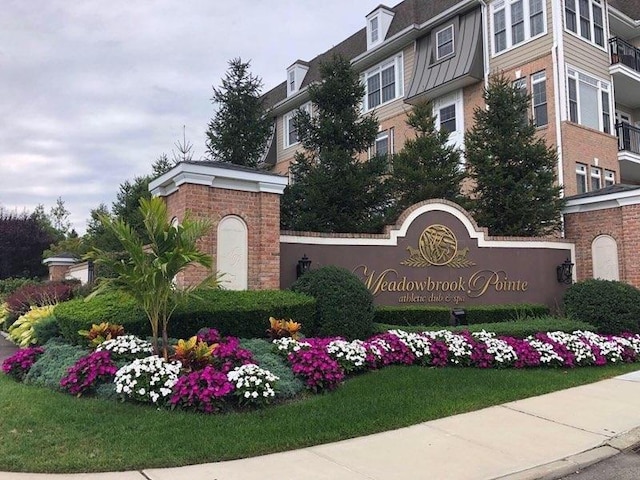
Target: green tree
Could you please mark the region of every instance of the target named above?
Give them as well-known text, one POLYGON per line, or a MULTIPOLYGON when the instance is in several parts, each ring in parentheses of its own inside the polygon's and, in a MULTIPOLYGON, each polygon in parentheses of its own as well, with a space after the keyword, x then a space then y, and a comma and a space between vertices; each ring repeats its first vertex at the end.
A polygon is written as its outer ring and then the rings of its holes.
POLYGON ((386 178, 388 171, 387 160, 383 157, 375 157, 368 161, 360 161, 359 157, 374 142, 379 124, 373 115, 361 115, 360 106, 365 91, 357 73, 352 69, 348 60, 336 55, 331 60, 320 65, 321 81, 309 86, 309 96, 314 107, 313 116, 299 109, 294 121, 304 150, 296 154, 291 169, 293 181, 286 189, 282 199, 281 224, 286 229, 325 232, 376 232, 382 228, 389 203, 390 191, 386 178))
POLYGON ((449 132, 444 129, 436 130, 436 123, 431 102, 422 102, 415 105, 409 114, 406 122, 416 133, 416 137, 406 141, 402 150, 393 156, 393 175, 391 181, 396 199, 395 208, 393 212, 394 219, 408 207, 421 201, 434 198, 446 199, 459 204, 466 205, 466 199, 461 192, 461 184, 466 175, 460 164, 461 159, 459 149, 447 144, 449 132))
POLYGON ((216 113, 209 123, 207 133, 207 151, 211 159, 252 167, 257 167, 273 128, 272 121, 266 114, 260 92, 262 87, 262 82, 260 78, 253 75, 249 72, 250 62, 243 62, 239 57, 228 62, 229 68, 222 80, 222 85, 218 88, 213 88, 212 102, 218 107, 216 113))
POLYGON ((154 353, 159 354, 158 337, 160 326, 162 331, 164 357, 168 359, 168 338, 167 327, 172 313, 179 304, 193 294, 195 288, 218 285, 216 275, 211 275, 198 285, 180 289, 174 285, 174 277, 192 264, 198 264, 209 269, 213 266, 211 257, 198 250, 197 242, 212 227, 208 221, 185 217, 178 226, 171 225, 164 200, 158 197, 149 199, 141 198, 139 209, 148 240, 143 239, 132 226, 122 220, 105 215, 99 217, 105 228, 111 230, 118 239, 126 256, 121 259, 114 259, 110 253, 95 248, 88 255, 99 265, 104 265, 115 272, 116 276, 102 281, 92 296, 108 290, 117 290, 125 292, 133 297, 144 310, 151 324, 154 353))
POLYGON ((149 175, 135 177, 132 181, 127 180, 119 186, 119 190, 115 200, 112 205, 112 212, 115 217, 125 222, 145 239, 146 231, 144 224, 144 220, 139 207, 141 199, 150 199, 151 195, 149 188, 150 177, 149 175))
POLYGON ((23 277, 28 278, 46 276, 47 269, 42 263, 42 253, 53 241, 52 233, 45 228, 33 214, 29 215, 25 213, 19 214, 7 211, 0 206, 0 280, 12 277, 23 277))
POLYGON ((50 216, 53 227, 64 237, 68 236, 69 232, 71 228, 71 222, 69 221, 69 217, 71 212, 66 208, 65 203, 61 196, 56 199, 56 203, 50 210, 50 216))
POLYGON ((553 147, 547 146, 543 138, 537 135, 536 128, 531 121, 527 121, 530 98, 515 87, 503 76, 499 75, 491 78, 483 96, 488 108, 476 107, 474 114, 474 127, 465 135, 466 158, 474 184, 473 195, 475 199, 474 213, 478 224, 487 227, 492 235, 520 236, 533 236, 550 234, 560 229, 563 201, 560 197, 561 188, 556 182, 557 150, 553 147))

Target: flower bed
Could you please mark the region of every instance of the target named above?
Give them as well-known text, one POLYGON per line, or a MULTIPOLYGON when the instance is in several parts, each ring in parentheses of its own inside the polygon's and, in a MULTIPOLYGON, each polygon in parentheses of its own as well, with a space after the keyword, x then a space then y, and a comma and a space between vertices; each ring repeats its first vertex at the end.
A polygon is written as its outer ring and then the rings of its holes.
MULTIPOLYGON (((341 338, 314 338, 298 340, 290 337, 273 340, 273 352, 285 358, 292 372, 301 379, 309 390, 320 392, 337 388, 347 376, 391 365, 419 365, 433 367, 515 368, 538 367, 570 368, 583 366, 640 361, 640 335, 602 336, 588 331, 539 333, 524 339, 497 336, 490 332, 468 333, 454 333, 447 331, 412 333, 399 330, 391 330, 364 341, 357 340, 349 342, 341 338)), ((166 360, 150 354, 150 344, 136 337, 124 335, 102 343, 91 353, 78 361, 61 381, 62 389, 77 396, 94 392, 100 383, 112 383, 116 392, 122 399, 208 413, 226 411, 233 408, 261 407, 279 397, 278 377, 257 364, 251 352, 241 347, 237 338, 220 336, 214 329, 187 340, 181 340, 172 359, 166 360)), ((2 370, 21 381, 43 350, 43 348, 22 349, 4 362, 2 370)))

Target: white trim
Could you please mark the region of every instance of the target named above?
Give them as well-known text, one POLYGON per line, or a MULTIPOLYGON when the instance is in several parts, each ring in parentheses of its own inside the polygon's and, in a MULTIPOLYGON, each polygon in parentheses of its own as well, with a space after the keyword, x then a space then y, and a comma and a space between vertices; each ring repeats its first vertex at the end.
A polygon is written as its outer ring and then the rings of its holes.
POLYGON ((149 189, 153 196, 167 196, 177 191, 180 185, 187 184, 205 185, 215 188, 254 192, 258 192, 282 194, 288 183, 288 177, 254 171, 244 171, 203 164, 180 163, 158 178, 150 182, 149 189))
POLYGON ((62 257, 57 257, 49 257, 42 260, 42 264, 53 266, 63 266, 74 265, 80 262, 81 260, 76 258, 62 257))
POLYGON ((455 55, 455 30, 453 24, 450 24, 436 31, 435 35, 436 43, 435 47, 436 55, 436 62, 441 60, 455 55), (439 35, 447 30, 451 30, 451 52, 445 54, 441 56, 439 54, 440 47, 439 40, 439 35))
POLYGON ((606 7, 604 0, 601 1, 587 0, 589 4, 589 11, 590 31, 591 39, 587 39, 580 34, 581 29, 580 20, 579 0, 575 0, 576 16, 576 32, 567 29, 565 0, 563 0, 561 5, 564 30, 566 33, 587 43, 598 49, 608 52, 608 23, 606 7), (602 11, 603 45, 601 46, 595 42, 595 25, 593 17, 593 9, 592 5, 596 3, 600 5, 602 11))
POLYGON ((398 238, 404 238, 413 221, 422 214, 433 211, 441 211, 451 214, 463 224, 470 238, 477 241, 478 248, 538 248, 571 250, 571 259, 575 259, 575 247, 573 243, 548 240, 488 240, 484 231, 478 231, 468 217, 458 208, 447 204, 437 203, 430 203, 417 208, 408 215, 399 228, 391 230, 388 238, 309 237, 305 236, 281 235, 279 242, 289 244, 336 245, 371 246, 398 246, 398 238))
POLYGON ((403 51, 400 52, 370 68, 361 74, 365 89, 365 93, 362 105, 363 112, 369 112, 403 97, 404 95, 404 59, 403 51), (383 101, 382 71, 387 69, 392 66, 394 67, 394 97, 388 100, 383 101), (379 87, 380 103, 373 107, 369 107, 369 101, 368 79, 378 75, 380 84, 379 87))
POLYGON ((531 27, 530 22, 531 18, 530 11, 530 0, 522 0, 524 39, 517 44, 513 44, 512 35, 512 21, 511 8, 513 3, 519 0, 503 0, 491 4, 489 10, 489 24, 491 47, 491 53, 492 57, 496 57, 514 49, 524 45, 547 34, 548 33, 547 22, 547 4, 546 0, 542 0, 542 5, 543 31, 531 37, 531 27), (494 15, 496 11, 504 10, 505 14, 505 43, 506 47, 498 52, 496 52, 495 36, 494 15))
POLYGON ((620 207, 624 206, 640 204, 640 188, 634 190, 581 198, 568 200, 563 210, 563 214, 567 214, 594 211, 620 207))

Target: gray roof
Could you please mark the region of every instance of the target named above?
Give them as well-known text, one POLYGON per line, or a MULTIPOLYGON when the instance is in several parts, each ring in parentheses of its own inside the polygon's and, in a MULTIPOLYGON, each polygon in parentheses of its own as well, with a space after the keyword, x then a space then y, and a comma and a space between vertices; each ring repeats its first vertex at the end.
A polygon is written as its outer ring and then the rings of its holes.
MULTIPOLYGON (((405 0, 389 9, 395 13, 387 33, 386 38, 392 37, 411 25, 419 25, 441 13, 455 6, 460 1, 456 0, 405 0)), ((303 88, 320 79, 319 67, 321 63, 328 60, 335 54, 343 56, 350 60, 367 51, 366 32, 366 27, 364 27, 340 43, 324 53, 319 55, 308 62, 309 69, 300 87, 303 88)), ((263 95, 265 108, 272 107, 281 101, 287 98, 286 80, 270 90, 263 95)))
POLYGON ((238 165, 227 162, 215 161, 186 161, 181 163, 196 165, 202 165, 214 167, 231 170, 237 171, 252 172, 257 172, 266 175, 270 175, 274 176, 281 177, 282 175, 267 171, 255 168, 238 165))
POLYGON ((640 0, 610 0, 609 4, 629 17, 635 20, 640 20, 640 0))
POLYGON ((640 190, 640 185, 615 184, 600 189, 584 193, 566 197, 565 196, 566 200, 572 200, 584 198, 589 198, 607 195, 612 194, 620 193, 629 191, 640 190))

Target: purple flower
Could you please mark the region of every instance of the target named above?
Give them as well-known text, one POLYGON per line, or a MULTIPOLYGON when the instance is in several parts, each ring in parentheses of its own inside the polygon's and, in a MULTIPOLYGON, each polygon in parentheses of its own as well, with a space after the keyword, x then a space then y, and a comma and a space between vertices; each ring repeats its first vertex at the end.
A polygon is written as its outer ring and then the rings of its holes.
POLYGON ((2 367, 3 372, 19 381, 22 381, 29 371, 39 356, 44 353, 44 349, 41 347, 30 347, 26 348, 23 348, 19 350, 11 356, 4 360, 2 367))
POLYGON ((234 391, 234 386, 228 379, 226 373, 221 372, 209 365, 202 369, 180 377, 177 382, 173 387, 173 394, 170 400, 171 405, 203 412, 206 413, 214 413, 222 409, 224 405, 224 398, 234 391))
POLYGON ((68 369, 67 374, 60 380, 60 386, 71 394, 79 396, 94 390, 98 384, 112 381, 118 368, 111 358, 110 351, 97 351, 79 359, 73 366, 68 369))

